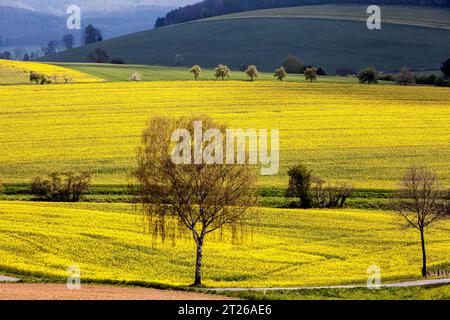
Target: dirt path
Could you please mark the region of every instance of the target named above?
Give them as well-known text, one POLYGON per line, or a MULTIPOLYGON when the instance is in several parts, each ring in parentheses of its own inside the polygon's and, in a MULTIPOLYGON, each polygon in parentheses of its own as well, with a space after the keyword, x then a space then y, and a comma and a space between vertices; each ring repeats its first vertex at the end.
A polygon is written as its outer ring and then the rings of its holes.
MULTIPOLYGON (((234 291, 271 291, 288 290, 293 291, 297 290, 320 289, 346 289, 363 288, 367 288, 367 286, 359 285, 343 285, 341 286, 329 286, 307 287, 293 287, 255 288, 209 288, 204 290, 219 292, 234 291)), ((421 286, 443 284, 450 284, 450 279, 433 279, 429 280, 424 280, 410 281, 395 283, 381 284, 381 288, 388 287, 404 287, 421 286)))
POLYGON ((200 293, 165 290, 161 290, 145 288, 135 288, 99 285, 90 285, 82 286, 80 290, 69 290, 65 284, 39 284, 17 283, 0 283, 0 300, 218 300, 231 299, 224 297, 200 293))
MULTIPOLYGON (((187 292, 146 288, 136 288, 101 285, 88 285, 82 286, 80 290, 69 290, 65 284, 44 284, 22 283, 0 283, 0 300, 226 300, 231 298, 203 293, 187 292)), ((346 286, 303 287, 279 288, 209 288, 208 290, 219 292, 234 291, 263 291, 286 290, 330 289, 364 288, 366 286, 358 285, 348 285, 346 286)), ((450 279, 435 279, 431 280, 421 280, 386 284, 382 284, 381 287, 403 287, 420 286, 442 284, 450 284, 450 279)))

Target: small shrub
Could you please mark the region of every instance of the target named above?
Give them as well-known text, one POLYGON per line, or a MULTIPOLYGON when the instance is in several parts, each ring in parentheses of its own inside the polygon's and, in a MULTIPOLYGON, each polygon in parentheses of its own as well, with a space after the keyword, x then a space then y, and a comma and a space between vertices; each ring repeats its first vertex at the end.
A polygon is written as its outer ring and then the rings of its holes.
POLYGON ((450 59, 445 60, 447 61, 442 62, 441 68, 441 71, 447 79, 450 79, 450 59))
POLYGON ((415 78, 415 82, 418 84, 431 85, 435 85, 437 78, 437 76, 433 74, 429 75, 416 75, 415 78))
POLYGON ((310 81, 311 83, 316 80, 317 80, 317 69, 314 67, 309 67, 304 70, 305 79, 306 81, 310 81))
POLYGON ((92 52, 88 55, 88 58, 90 62, 99 63, 106 63, 110 61, 109 54, 103 49, 99 47, 92 52))
POLYGON ((343 208, 347 199, 352 196, 353 190, 348 184, 343 184, 339 186, 327 186, 325 181, 317 177, 313 177, 311 185, 311 196, 314 208, 343 208))
POLYGON ((220 64, 214 69, 215 73, 215 77, 217 78, 221 78, 223 81, 225 77, 230 78, 231 76, 231 72, 227 65, 220 64))
POLYGON ((283 81, 286 77, 287 76, 287 72, 285 71, 284 67, 280 67, 276 69, 274 73, 274 77, 276 77, 279 81, 283 81))
POLYGON ((288 55, 282 63, 282 65, 285 69, 286 72, 292 74, 302 74, 305 69, 305 66, 303 62, 297 57, 292 55, 288 55))
POLYGON ((415 83, 415 81, 414 74, 407 68, 405 67, 401 69, 401 70, 397 76, 395 82, 399 85, 411 85, 415 83))
POLYGON ((88 172, 82 172, 78 173, 66 172, 62 173, 54 172, 46 178, 36 177, 31 184, 31 193, 37 197, 44 200, 60 202, 77 202, 81 200, 83 196, 88 190, 92 178, 88 172))
POLYGON ((141 78, 141 73, 139 72, 134 72, 130 77, 130 81, 141 81, 142 77, 141 78))
POLYGON ((194 75, 195 80, 197 81, 200 76, 200 75, 202 71, 201 67, 199 65, 195 65, 190 69, 190 73, 194 75))
POLYGON ((40 85, 50 84, 52 81, 46 76, 42 74, 35 72, 31 72, 29 78, 30 82, 34 82, 35 84, 40 85))
POLYGON ((289 179, 288 188, 285 193, 286 198, 297 198, 301 201, 288 203, 288 207, 293 208, 300 208, 304 209, 315 208, 342 208, 345 204, 348 198, 352 196, 354 189, 345 183, 337 186, 327 185, 325 181, 318 177, 313 176, 312 171, 303 165, 298 165, 289 169, 288 173, 289 179))
POLYGON ((126 63, 125 62, 123 59, 119 58, 112 58, 110 62, 112 64, 117 64, 121 65, 126 63))
POLYGON ((2 194, 4 192, 3 183, 2 177, 0 175, 0 194, 2 194))
POLYGON ((328 75, 327 74, 327 73, 323 67, 319 66, 320 67, 316 68, 316 71, 317 75, 324 76, 328 75))
POLYGON ((435 85, 441 87, 450 87, 450 79, 445 77, 446 76, 441 76, 437 78, 435 82, 435 85))
POLYGON ((246 71, 245 70, 246 75, 251 79, 249 80, 253 81, 255 77, 256 78, 258 77, 259 73, 256 66, 254 65, 249 65, 246 71))
POLYGON ((312 202, 310 190, 312 179, 312 171, 302 164, 291 167, 288 172, 289 180, 288 188, 286 191, 286 198, 298 198, 300 201, 299 206, 304 209, 312 208, 312 202))
POLYGON ((358 73, 358 78, 360 83, 374 84, 378 83, 378 73, 375 68, 369 67, 362 70, 358 73))

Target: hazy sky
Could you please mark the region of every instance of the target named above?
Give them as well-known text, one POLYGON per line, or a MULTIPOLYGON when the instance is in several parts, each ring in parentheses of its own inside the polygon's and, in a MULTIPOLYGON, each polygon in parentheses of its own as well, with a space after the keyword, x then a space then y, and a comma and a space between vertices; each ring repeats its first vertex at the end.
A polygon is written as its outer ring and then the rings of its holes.
POLYGON ((198 2, 201 0, 0 0, 0 5, 4 5, 11 6, 33 10, 57 13, 62 13, 68 5, 74 4, 79 5, 82 9, 89 11, 95 10, 104 11, 114 11, 143 6, 152 6, 177 7, 192 3, 198 2))

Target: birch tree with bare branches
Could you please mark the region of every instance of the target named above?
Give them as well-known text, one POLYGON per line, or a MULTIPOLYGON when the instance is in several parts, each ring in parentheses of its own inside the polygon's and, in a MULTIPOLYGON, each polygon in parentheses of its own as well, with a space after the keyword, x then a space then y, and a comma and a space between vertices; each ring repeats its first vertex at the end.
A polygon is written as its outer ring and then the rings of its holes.
MULTIPOLYGON (((155 117, 150 120, 142 135, 142 142, 137 155, 138 165, 133 175, 138 183, 138 200, 143 206, 149 229, 154 239, 175 238, 186 233, 192 237, 196 245, 195 278, 193 286, 202 286, 202 269, 203 247, 207 235, 226 227, 230 230, 234 238, 246 231, 253 212, 251 209, 257 202, 255 189, 256 177, 250 165, 208 164, 175 164, 171 155, 173 151, 172 133, 177 129, 182 128, 187 130, 192 138, 192 145, 194 145, 194 121, 203 121, 202 135, 209 129, 218 129, 225 133, 225 126, 218 124, 206 117, 183 117, 175 119, 163 117, 155 117)), ((188 159, 193 156, 193 149, 192 154, 184 155, 188 159)), ((204 142, 203 147, 207 148, 209 144, 204 142)))

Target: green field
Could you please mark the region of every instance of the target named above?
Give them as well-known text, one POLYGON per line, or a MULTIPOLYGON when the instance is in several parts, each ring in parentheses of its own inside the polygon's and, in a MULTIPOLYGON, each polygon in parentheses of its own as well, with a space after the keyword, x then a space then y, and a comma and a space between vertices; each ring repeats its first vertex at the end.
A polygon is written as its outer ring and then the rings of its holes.
MULTIPOLYGON (((366 284, 368 266, 377 265, 382 269, 382 282, 394 282, 399 280, 420 278, 421 256, 418 232, 410 229, 406 230, 396 214, 380 211, 344 210, 288 210, 259 208, 260 220, 252 222, 253 230, 240 245, 232 245, 228 232, 224 232, 222 242, 219 235, 210 234, 206 239, 204 253, 204 278, 206 286, 233 287, 312 286, 318 285, 366 284)), ((194 243, 190 237, 176 241, 175 247, 170 240, 163 244, 152 245, 151 237, 145 233, 142 217, 130 204, 88 204, 9 202, 1 201, 0 206, 0 273, 33 278, 49 281, 60 281, 67 277, 67 268, 72 265, 79 265, 82 271, 83 282, 143 284, 185 286, 192 282, 195 251, 194 243)), ((450 264, 450 234, 449 221, 443 221, 427 232, 430 269, 444 268, 450 264)))
MULTIPOLYGON (((72 69, 99 77, 109 81, 129 81, 131 76, 135 72, 140 72, 142 81, 177 81, 194 80, 193 75, 189 73, 190 68, 182 67, 170 67, 142 65, 122 65, 108 64, 86 63, 77 63, 51 62, 51 64, 72 69)), ((358 83, 358 79, 355 77, 317 76, 317 81, 327 83, 358 83)), ((309 83, 305 79, 305 75, 295 74, 288 74, 285 81, 292 82, 309 83)), ((249 79, 245 72, 236 70, 232 70, 231 75, 231 79, 235 80, 248 81, 249 79)), ((210 69, 203 69, 199 81, 208 80, 208 81, 216 79, 214 75, 214 70, 210 69)), ((271 81, 275 80, 273 73, 261 72, 256 80, 271 81)))
POLYGON ((86 61, 89 53, 100 46, 108 51, 111 57, 120 57, 130 64, 143 64, 176 66, 175 56, 181 55, 183 60, 179 64, 187 66, 200 63, 203 67, 213 67, 220 63, 228 64, 232 69, 236 69, 242 64, 255 64, 262 70, 271 72, 280 65, 283 59, 290 53, 300 56, 305 63, 324 66, 329 73, 333 73, 336 69, 345 67, 357 70, 369 65, 385 70, 398 69, 406 65, 413 68, 423 68, 438 69, 441 62, 448 58, 450 50, 449 9, 429 9, 406 7, 399 11, 399 17, 395 17, 397 10, 388 9, 389 23, 384 23, 381 30, 372 31, 367 29, 365 22, 358 20, 366 13, 367 6, 341 6, 328 8, 320 6, 315 10, 327 9, 331 12, 329 18, 319 17, 310 12, 312 18, 294 17, 297 11, 305 7, 288 9, 294 16, 279 18, 265 11, 260 18, 217 18, 162 28, 125 36, 44 57, 42 61, 77 62, 86 61), (419 12, 425 12, 419 23, 428 27, 414 25, 404 17, 410 9, 411 16, 416 17, 419 12), (336 15, 345 16, 337 20, 336 15))

